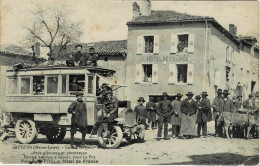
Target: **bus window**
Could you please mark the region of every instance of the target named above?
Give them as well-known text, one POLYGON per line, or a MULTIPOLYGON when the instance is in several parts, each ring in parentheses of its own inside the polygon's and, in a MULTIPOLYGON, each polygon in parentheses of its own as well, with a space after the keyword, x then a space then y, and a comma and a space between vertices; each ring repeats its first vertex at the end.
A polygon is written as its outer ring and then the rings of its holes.
POLYGON ((21 92, 20 90, 21 94, 30 94, 30 78, 21 78, 21 92))
MULTIPOLYGON (((69 91, 84 91, 85 83, 85 75, 69 75, 69 91)), ((72 94, 76 94, 74 93, 69 93, 72 94)))
POLYGON ((88 79, 88 92, 89 94, 93 94, 93 78, 94 80, 93 76, 90 76, 89 74, 88 79))
POLYGON ((54 77, 47 77, 47 94, 50 94, 53 93, 51 94, 55 93, 55 95, 58 91, 58 77, 56 76, 54 77))
POLYGON ((8 78, 8 82, 7 83, 8 88, 7 91, 8 89, 8 94, 17 94, 17 78, 8 78))
POLYGON ((62 93, 66 93, 66 82, 67 78, 66 80, 66 75, 63 75, 62 78, 62 93))
POLYGON ((44 93, 44 76, 33 76, 33 94, 36 95, 43 95, 44 93))

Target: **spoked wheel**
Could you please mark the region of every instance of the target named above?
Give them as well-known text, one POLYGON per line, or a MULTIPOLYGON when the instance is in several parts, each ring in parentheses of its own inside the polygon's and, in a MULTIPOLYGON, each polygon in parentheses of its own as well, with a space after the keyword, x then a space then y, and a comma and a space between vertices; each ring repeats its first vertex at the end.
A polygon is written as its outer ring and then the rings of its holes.
POLYGON ((108 136, 104 137, 105 133, 105 130, 101 124, 100 126, 97 133, 98 134, 98 138, 99 144, 100 144, 102 148, 114 149, 119 147, 121 143, 123 136, 123 134, 121 128, 118 126, 111 126, 111 128, 109 128, 109 130, 110 134, 108 136))
POLYGON ((59 142, 63 140, 66 134, 66 127, 51 127, 53 128, 48 128, 48 130, 46 134, 46 137, 50 142, 55 143, 59 142))
POLYGON ((27 144, 31 143, 37 138, 38 134, 36 127, 34 122, 30 120, 18 120, 15 127, 15 133, 17 138, 20 143, 27 144))
POLYGON ((140 127, 137 134, 137 142, 144 142, 145 132, 145 126, 144 125, 140 125, 140 127))

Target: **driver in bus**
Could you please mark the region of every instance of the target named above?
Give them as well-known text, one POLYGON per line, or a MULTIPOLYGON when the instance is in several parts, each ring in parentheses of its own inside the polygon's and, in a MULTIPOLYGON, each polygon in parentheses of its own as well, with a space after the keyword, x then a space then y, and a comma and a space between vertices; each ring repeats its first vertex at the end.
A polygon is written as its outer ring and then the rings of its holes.
POLYGON ((114 97, 112 91, 108 91, 106 95, 106 101, 104 101, 104 105, 105 107, 102 112, 102 116, 99 117, 98 120, 95 125, 96 126, 102 125, 105 131, 103 137, 109 137, 110 133, 106 124, 106 123, 110 123, 114 121, 118 116, 118 99, 114 97))

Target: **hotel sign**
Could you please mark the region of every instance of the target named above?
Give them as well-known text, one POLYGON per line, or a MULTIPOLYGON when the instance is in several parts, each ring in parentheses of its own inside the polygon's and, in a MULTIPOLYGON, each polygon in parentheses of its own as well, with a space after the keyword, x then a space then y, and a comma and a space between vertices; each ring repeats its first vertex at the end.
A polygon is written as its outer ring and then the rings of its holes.
POLYGON ((162 56, 158 56, 150 55, 152 56, 147 56, 146 58, 148 62, 173 62, 184 61, 188 61, 187 55, 178 55, 162 56))

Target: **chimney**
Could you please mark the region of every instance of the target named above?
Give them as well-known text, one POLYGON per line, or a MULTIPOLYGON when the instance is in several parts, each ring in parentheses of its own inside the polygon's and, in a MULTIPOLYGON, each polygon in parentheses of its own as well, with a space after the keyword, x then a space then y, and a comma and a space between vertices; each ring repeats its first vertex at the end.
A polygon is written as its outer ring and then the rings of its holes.
POLYGON ((237 27, 233 24, 229 24, 229 32, 234 36, 236 36, 237 31, 237 27))
POLYGON ((141 15, 140 10, 140 6, 136 3, 138 2, 134 2, 133 5, 133 19, 134 19, 140 16, 141 15))
POLYGON ((35 49, 36 57, 40 57, 40 48, 41 46, 39 42, 36 42, 35 47, 35 49))
POLYGON ((142 4, 142 8, 141 13, 142 16, 149 16, 151 13, 151 4, 150 0, 144 0, 142 4))

